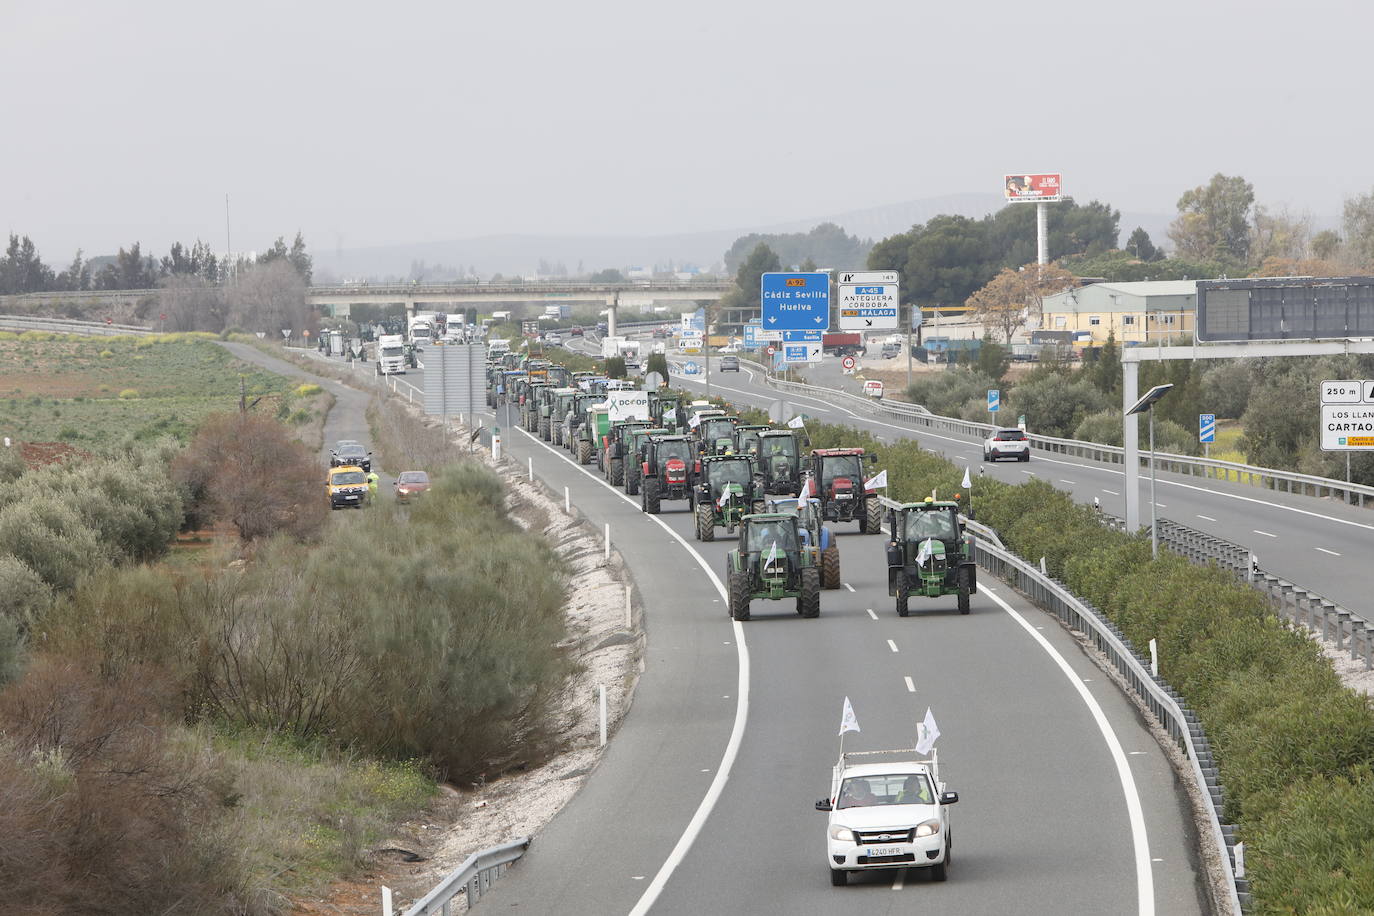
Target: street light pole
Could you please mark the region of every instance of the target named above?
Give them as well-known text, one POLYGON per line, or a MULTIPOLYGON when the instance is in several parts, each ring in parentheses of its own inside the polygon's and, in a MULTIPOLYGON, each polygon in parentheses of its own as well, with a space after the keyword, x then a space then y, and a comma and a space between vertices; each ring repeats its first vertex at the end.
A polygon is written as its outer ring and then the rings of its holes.
POLYGON ((1158 545, 1156 511, 1156 471, 1153 408, 1153 403, 1149 409, 1150 468, 1151 474, 1151 527, 1152 559, 1158 559, 1158 545))

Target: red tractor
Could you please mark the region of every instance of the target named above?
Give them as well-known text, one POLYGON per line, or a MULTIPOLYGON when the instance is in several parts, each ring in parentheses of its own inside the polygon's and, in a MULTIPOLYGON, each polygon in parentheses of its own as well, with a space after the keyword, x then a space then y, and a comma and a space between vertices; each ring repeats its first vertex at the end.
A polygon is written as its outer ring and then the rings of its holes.
POLYGON ((839 522, 857 521, 860 533, 877 534, 881 531, 882 509, 876 493, 865 487, 864 465, 875 463, 878 457, 859 448, 814 449, 806 461, 807 480, 803 482, 803 491, 809 486, 818 500, 823 520, 839 522))

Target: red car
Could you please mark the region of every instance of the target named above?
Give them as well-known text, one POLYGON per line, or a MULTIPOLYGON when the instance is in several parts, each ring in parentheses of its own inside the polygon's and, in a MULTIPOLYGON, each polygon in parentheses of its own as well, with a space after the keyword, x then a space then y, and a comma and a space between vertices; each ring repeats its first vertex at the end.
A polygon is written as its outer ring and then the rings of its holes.
POLYGON ((423 471, 405 471, 400 474, 394 484, 396 498, 400 502, 406 502, 411 498, 426 491, 430 488, 430 480, 428 474, 423 471))
POLYGON ((579 326, 575 326, 569 329, 570 336, 584 336, 584 329, 579 326))

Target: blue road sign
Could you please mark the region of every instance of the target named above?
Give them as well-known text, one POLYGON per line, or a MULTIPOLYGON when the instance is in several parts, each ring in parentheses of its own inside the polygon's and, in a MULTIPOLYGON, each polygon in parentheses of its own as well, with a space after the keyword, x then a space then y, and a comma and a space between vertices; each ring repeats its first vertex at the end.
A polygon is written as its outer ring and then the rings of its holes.
POLYGON ((1199 414, 1199 438, 1201 443, 1211 443, 1215 442, 1216 419, 1214 414, 1199 414))
POLYGON ((684 365, 684 374, 693 375, 698 373, 699 369, 698 364, 690 361, 684 365))
POLYGON ((987 393, 987 397, 988 411, 996 413, 1000 408, 1000 391, 996 389, 990 389, 987 393))
POLYGON ((762 273, 761 280, 762 326, 769 330, 798 330, 805 329, 826 330, 829 326, 830 304, 830 276, 826 273, 779 273, 762 273))
POLYGON ((757 349, 761 343, 758 337, 758 333, 761 329, 761 325, 751 322, 744 325, 743 329, 744 333, 744 347, 749 350, 757 349))

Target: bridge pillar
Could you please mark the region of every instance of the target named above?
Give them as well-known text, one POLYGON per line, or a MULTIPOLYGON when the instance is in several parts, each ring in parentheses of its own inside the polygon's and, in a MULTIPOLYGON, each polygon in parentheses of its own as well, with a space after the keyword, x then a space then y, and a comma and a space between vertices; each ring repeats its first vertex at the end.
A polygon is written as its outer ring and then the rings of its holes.
POLYGON ((607 336, 612 337, 616 336, 616 322, 619 299, 619 292, 617 291, 613 296, 608 303, 607 318, 607 336))

